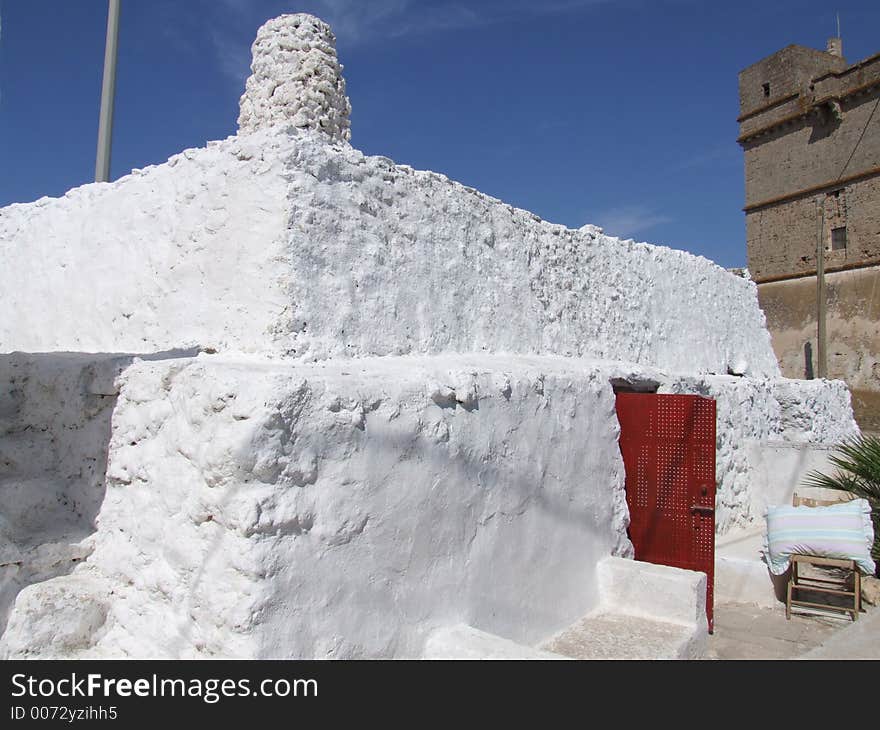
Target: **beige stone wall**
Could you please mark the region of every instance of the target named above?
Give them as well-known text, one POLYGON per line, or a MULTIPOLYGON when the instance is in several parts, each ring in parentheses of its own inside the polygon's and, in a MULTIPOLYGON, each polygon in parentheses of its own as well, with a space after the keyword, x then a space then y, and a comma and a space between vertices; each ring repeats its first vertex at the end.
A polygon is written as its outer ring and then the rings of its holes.
POLYGON ((740 104, 740 143, 744 149, 746 230, 749 272, 758 285, 759 297, 783 375, 796 378, 814 377, 818 370, 816 292, 817 246, 822 246, 827 286, 827 376, 844 380, 851 389, 856 418, 863 430, 880 431, 880 109, 880 53, 851 65, 838 56, 800 46, 789 46, 743 70, 739 76, 740 104), (845 247, 838 237, 845 228, 845 247))
MULTIPOLYGON (((825 247, 825 266, 828 271, 868 264, 880 263, 880 175, 852 183, 835 190, 803 197, 746 213, 746 231, 749 272, 758 283, 782 277, 807 275, 816 273, 817 242, 820 226, 825 226, 821 236, 825 247), (845 226, 847 230, 847 247, 841 250, 831 250, 831 229, 839 226, 845 226)), ((880 130, 880 117, 876 122, 880 130)))
POLYGON ((880 117, 877 112, 871 117, 880 92, 848 98, 841 105, 841 118, 838 123, 833 117, 817 113, 807 116, 767 134, 744 143, 746 179, 746 207, 761 203, 817 186, 831 184, 839 178, 845 178, 880 166, 880 117), (856 154, 849 158, 855 148, 856 154))
POLYGON ((848 67, 842 59, 823 52, 792 45, 742 71, 740 75, 740 142, 744 151, 748 267, 756 282, 815 273, 817 239, 821 231, 828 271, 880 262, 880 53, 848 67), (835 250, 831 244, 831 229, 846 226, 847 250, 835 250), (760 95, 764 84, 769 84, 771 94, 762 105, 760 95))
MULTIPOLYGON (((880 266, 828 274, 826 278, 828 351, 828 377, 844 379, 851 389, 855 416, 863 430, 880 432, 880 266)), ((774 347, 784 376, 796 378, 812 377, 817 372, 816 277, 809 276, 792 280, 760 284, 758 288, 759 301, 766 316, 774 347)))
POLYGON ((779 106, 780 101, 789 95, 796 93, 807 87, 813 77, 831 70, 842 71, 847 65, 843 58, 833 56, 825 52, 802 46, 791 45, 743 70, 739 77, 740 114, 744 116, 769 106, 779 106), (769 95, 764 92, 764 84, 768 84, 769 95))

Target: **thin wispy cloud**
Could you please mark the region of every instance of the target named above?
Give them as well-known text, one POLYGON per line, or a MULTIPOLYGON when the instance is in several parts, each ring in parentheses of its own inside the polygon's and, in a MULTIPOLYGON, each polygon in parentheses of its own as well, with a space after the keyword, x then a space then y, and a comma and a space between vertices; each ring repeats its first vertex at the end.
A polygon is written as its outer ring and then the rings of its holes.
POLYGON ((414 13, 412 0, 380 0, 368 3, 356 0, 318 0, 312 12, 330 24, 338 40, 354 45, 372 40, 383 35, 387 37, 397 37, 401 28, 409 22, 414 13))
POLYGON ((255 4, 252 0, 216 0, 217 4, 224 7, 226 10, 243 15, 246 15, 250 9, 252 9, 255 4))
POLYGON ((220 70, 226 77, 233 81, 243 90, 245 81, 250 71, 250 63, 251 57, 249 45, 217 28, 211 30, 210 39, 217 57, 220 70))
POLYGON ((660 225, 672 222, 672 218, 648 206, 636 204, 616 207, 612 208, 593 216, 589 222, 602 227, 606 234, 622 238, 628 238, 660 225))
POLYGON ((740 151, 735 145, 725 144, 700 151, 695 154, 685 157, 681 159, 669 168, 673 171, 680 171, 711 167, 730 162, 739 162, 740 151))
MULTIPOLYGON (((549 0, 537 3, 532 0, 490 0, 477 4, 448 0, 443 2, 425 3, 414 0, 308 0, 296 6, 296 11, 315 14, 330 24, 340 44, 346 47, 354 47, 390 39, 400 39, 429 34, 484 27, 531 17, 535 18, 572 12, 606 3, 612 0, 549 0)), ((238 85, 248 75, 251 44, 257 28, 268 19, 291 10, 289 3, 282 0, 218 0, 205 10, 220 71, 238 85)))
MULTIPOLYGON (((0 2, 0 47, 2 47, 2 11, 3 9, 2 2, 0 2)), ((0 88, 0 103, 2 103, 2 88, 0 88)))
POLYGON ((316 0, 317 13, 330 24, 341 41, 353 44, 368 43, 381 38, 398 38, 440 32, 483 27, 524 18, 562 14, 609 2, 611 0, 551 0, 536 3, 532 0, 490 0, 481 3, 445 2, 427 4, 411 0, 380 0, 366 4, 360 0, 316 0))

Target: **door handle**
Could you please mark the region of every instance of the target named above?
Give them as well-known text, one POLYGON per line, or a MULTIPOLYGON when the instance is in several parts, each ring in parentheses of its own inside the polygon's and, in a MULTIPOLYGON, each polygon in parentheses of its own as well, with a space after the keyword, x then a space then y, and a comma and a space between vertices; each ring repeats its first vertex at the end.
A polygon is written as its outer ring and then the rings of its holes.
POLYGON ((715 511, 714 508, 700 505, 692 505, 690 509, 694 513, 698 513, 704 515, 713 515, 715 511))

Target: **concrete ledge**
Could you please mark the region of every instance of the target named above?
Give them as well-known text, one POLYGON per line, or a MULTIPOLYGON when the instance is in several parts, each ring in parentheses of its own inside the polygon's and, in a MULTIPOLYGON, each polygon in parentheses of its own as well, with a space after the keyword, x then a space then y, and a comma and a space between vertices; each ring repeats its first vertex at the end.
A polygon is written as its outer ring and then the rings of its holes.
POLYGON ((778 605, 780 601, 778 583, 782 586, 783 596, 788 573, 783 576, 773 576, 763 562, 716 556, 715 567, 715 603, 748 603, 767 608, 772 608, 778 605))
POLYGON ((518 644, 499 636, 481 631, 465 624, 459 624, 435 630, 429 637, 425 645, 423 658, 427 659, 518 660, 524 659, 539 660, 562 660, 570 658, 561 655, 518 644))
POLYGON ((715 572, 714 594, 716 603, 748 603, 771 609, 777 605, 784 592, 787 576, 772 576, 761 554, 764 538, 763 527, 756 530, 723 536, 716 541, 715 572))
POLYGON ((429 635, 422 657, 430 659, 687 659, 704 657, 707 648, 708 626, 705 612, 706 574, 666 566, 608 556, 597 563, 600 602, 597 608, 543 642, 538 648, 528 647, 462 624, 439 629, 429 635))
POLYGON ((611 556, 601 560, 597 565, 601 606, 604 612, 615 612, 657 620, 685 624, 695 624, 707 628, 705 605, 707 579, 705 574, 667 566, 620 558, 611 556))
POLYGON ((543 643, 540 648, 578 659, 691 659, 705 656, 708 640, 708 624, 705 612, 705 600, 707 579, 705 574, 666 566, 608 556, 597 564, 600 593, 600 606, 592 612, 543 643))

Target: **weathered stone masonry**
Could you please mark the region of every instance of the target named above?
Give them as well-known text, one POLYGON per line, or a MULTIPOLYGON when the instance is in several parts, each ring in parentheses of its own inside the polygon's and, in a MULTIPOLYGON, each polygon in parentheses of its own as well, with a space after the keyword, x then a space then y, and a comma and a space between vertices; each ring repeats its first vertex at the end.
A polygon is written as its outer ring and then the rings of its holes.
POLYGON ((831 39, 828 52, 791 45, 740 72, 740 143, 744 150, 746 231, 749 271, 758 284, 759 295, 783 374, 790 377, 812 377, 815 372, 817 316, 816 280, 818 244, 822 242, 827 279, 828 377, 845 379, 852 391, 857 418, 863 429, 880 430, 880 183, 880 53, 849 66, 842 56, 839 39, 831 39))

